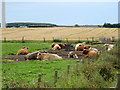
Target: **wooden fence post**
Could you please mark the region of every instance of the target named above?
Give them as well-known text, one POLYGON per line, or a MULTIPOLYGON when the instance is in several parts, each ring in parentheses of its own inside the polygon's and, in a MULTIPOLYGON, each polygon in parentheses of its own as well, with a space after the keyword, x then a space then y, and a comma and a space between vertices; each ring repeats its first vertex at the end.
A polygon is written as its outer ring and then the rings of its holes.
POLYGON ((25 39, 23 35, 22 40, 22 42, 25 42, 25 39))
POLYGON ((79 36, 78 41, 80 41, 80 37, 79 36))
POLYGON ((69 74, 70 70, 70 65, 67 65, 67 76, 69 74))
POLYGON ((43 41, 45 42, 46 40, 44 36, 43 40, 44 39, 43 41))
POLYGON ((75 66, 75 71, 78 77, 78 61, 77 64, 75 66))
POLYGON ((88 42, 88 37, 87 40, 88 42))
POLYGON ((68 42, 68 38, 66 38, 67 43, 68 42))
POLYGON ((53 36, 53 42, 55 40, 53 36))
POLYGON ((6 42, 6 37, 4 37, 4 42, 6 42))
POLYGON ((112 37, 112 40, 110 41, 114 42, 115 41, 115 37, 112 37))
POLYGON ((117 84, 116 88, 119 90, 120 88, 120 73, 118 73, 118 77, 117 84))
POLYGON ((92 37, 92 41, 94 41, 94 37, 92 37))
POLYGON ((40 86, 41 78, 42 74, 40 72, 38 75, 38 89, 40 86))
POLYGON ((55 71, 54 78, 54 87, 56 87, 57 80, 58 76, 58 71, 55 71))

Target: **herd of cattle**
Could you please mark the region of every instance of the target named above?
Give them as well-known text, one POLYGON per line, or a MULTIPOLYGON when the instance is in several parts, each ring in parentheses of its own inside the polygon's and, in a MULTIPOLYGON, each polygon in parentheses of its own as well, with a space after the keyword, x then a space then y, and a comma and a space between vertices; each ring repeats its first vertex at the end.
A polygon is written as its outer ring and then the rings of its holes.
MULTIPOLYGON (((82 51, 80 52, 83 56, 84 54, 84 58, 91 57, 95 59, 99 56, 99 50, 96 48, 91 47, 93 46, 87 46, 85 42, 81 43, 76 44, 75 48, 72 44, 68 43, 63 43, 65 44, 61 43, 53 43, 51 46, 52 50, 58 50, 65 49, 63 50, 68 51, 68 58, 73 58, 77 59, 78 57, 78 55, 74 52, 77 51, 82 51), (73 50, 69 50, 72 48, 73 48, 73 50)), ((17 54, 15 55, 25 55, 25 60, 35 60, 33 59, 42 60, 44 61, 45 60, 52 60, 59 59, 63 59, 62 57, 56 54, 48 53, 46 50, 42 51, 37 51, 32 53, 28 53, 28 47, 23 47, 22 49, 18 50, 17 54)), ((114 45, 112 44, 104 44, 104 46, 105 50, 110 51, 112 48, 113 50, 114 45)))

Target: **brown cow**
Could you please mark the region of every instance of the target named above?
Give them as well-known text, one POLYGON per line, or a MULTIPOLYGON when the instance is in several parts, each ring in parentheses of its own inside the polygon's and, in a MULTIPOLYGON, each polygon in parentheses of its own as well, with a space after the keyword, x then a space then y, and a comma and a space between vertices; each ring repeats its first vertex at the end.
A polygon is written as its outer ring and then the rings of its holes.
POLYGON ((15 55, 27 55, 28 53, 28 47, 23 47, 22 49, 18 50, 17 54, 15 55))
POLYGON ((84 50, 83 50, 82 54, 85 54, 84 58, 85 56, 85 58, 90 57, 92 57, 96 59, 97 57, 97 52, 93 50, 86 49, 84 50))
POLYGON ((79 47, 75 48, 75 51, 83 51, 85 49, 89 49, 91 47, 89 46, 77 46, 79 47))
POLYGON ((60 49, 65 49, 65 44, 59 43, 57 44, 62 48, 60 49))

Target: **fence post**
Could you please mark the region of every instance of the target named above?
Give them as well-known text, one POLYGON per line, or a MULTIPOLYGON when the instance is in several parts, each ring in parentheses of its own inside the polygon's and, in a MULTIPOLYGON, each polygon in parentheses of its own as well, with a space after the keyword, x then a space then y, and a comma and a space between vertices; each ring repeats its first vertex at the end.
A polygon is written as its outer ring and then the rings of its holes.
POLYGON ((112 37, 112 42, 114 42, 115 38, 116 37, 112 37))
POLYGON ((38 89, 40 86, 41 78, 42 74, 40 72, 38 75, 38 89))
POLYGON ((54 42, 54 38, 53 36, 53 40, 54 42))
POLYGON ((70 65, 67 65, 67 76, 69 74, 70 70, 70 65))
POLYGON ((25 39, 23 35, 22 40, 22 42, 25 42, 25 39))
POLYGON ((88 42, 88 37, 87 40, 88 42))
POLYGON ((118 88, 118 90, 120 89, 120 73, 118 73, 118 77, 117 84, 116 88, 118 88))
POLYGON ((46 40, 44 36, 43 40, 44 39, 43 41, 45 42, 46 40))
POLYGON ((56 87, 57 80, 58 76, 58 71, 55 71, 54 78, 54 87, 56 87))
POLYGON ((80 37, 79 36, 78 41, 80 41, 80 37))
POLYGON ((76 65, 75 66, 75 70, 78 77, 78 61, 76 65))
POLYGON ((6 37, 4 37, 4 42, 6 42, 6 37))
POLYGON ((68 42, 68 38, 66 38, 67 43, 68 42))
POLYGON ((92 41, 94 41, 94 37, 92 37, 92 41))

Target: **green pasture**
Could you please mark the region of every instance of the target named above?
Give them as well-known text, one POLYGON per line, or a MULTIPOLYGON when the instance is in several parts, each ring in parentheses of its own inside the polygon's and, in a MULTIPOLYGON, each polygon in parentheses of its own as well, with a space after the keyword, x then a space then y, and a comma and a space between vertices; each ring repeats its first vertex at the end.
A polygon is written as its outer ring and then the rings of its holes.
POLYGON ((25 46, 26 47, 30 48, 29 49, 29 51, 27 52, 31 53, 32 52, 41 50, 46 49, 50 49, 50 43, 2 43, 2 55, 4 56, 9 55, 16 54, 18 50, 25 46))
MULTIPOLYGON (((23 47, 27 47, 30 49, 28 51, 29 53, 41 50, 50 49, 51 49, 51 44, 54 42, 50 41, 45 42, 39 41, 28 41, 24 43, 23 43, 20 41, 9 41, 1 43, 2 47, 2 55, 3 57, 9 55, 13 55, 17 53, 17 51, 23 47)), ((103 44, 99 44, 95 45, 88 45, 94 47, 100 46, 98 47, 103 47, 103 44)), ((74 46, 77 44, 73 44, 74 46)))
MULTIPOLYGON (((120 65, 117 63, 119 62, 117 58, 120 53, 118 51, 117 53, 117 48, 114 48, 110 53, 102 52, 101 56, 98 59, 91 62, 89 59, 84 59, 83 62, 82 62, 78 60, 61 60, 41 61, 37 60, 29 61, 25 61, 13 63, 12 62, 11 64, 12 60, 0 60, 3 62, 9 62, 7 63, 3 63, 2 66, 2 88, 106 88, 115 87, 117 79, 117 74, 120 69, 120 65), (57 70, 57 76, 55 73, 57 70), (68 67, 69 64, 69 69, 68 67)), ((33 52, 39 50, 49 49, 51 48, 50 46, 52 42, 35 42, 31 43, 11 42, 3 42, 2 45, 2 55, 5 56, 9 55, 16 54, 17 50, 24 46, 29 47, 29 52, 33 52)), ((94 47, 98 46, 102 47, 104 45, 91 45, 94 47)))

